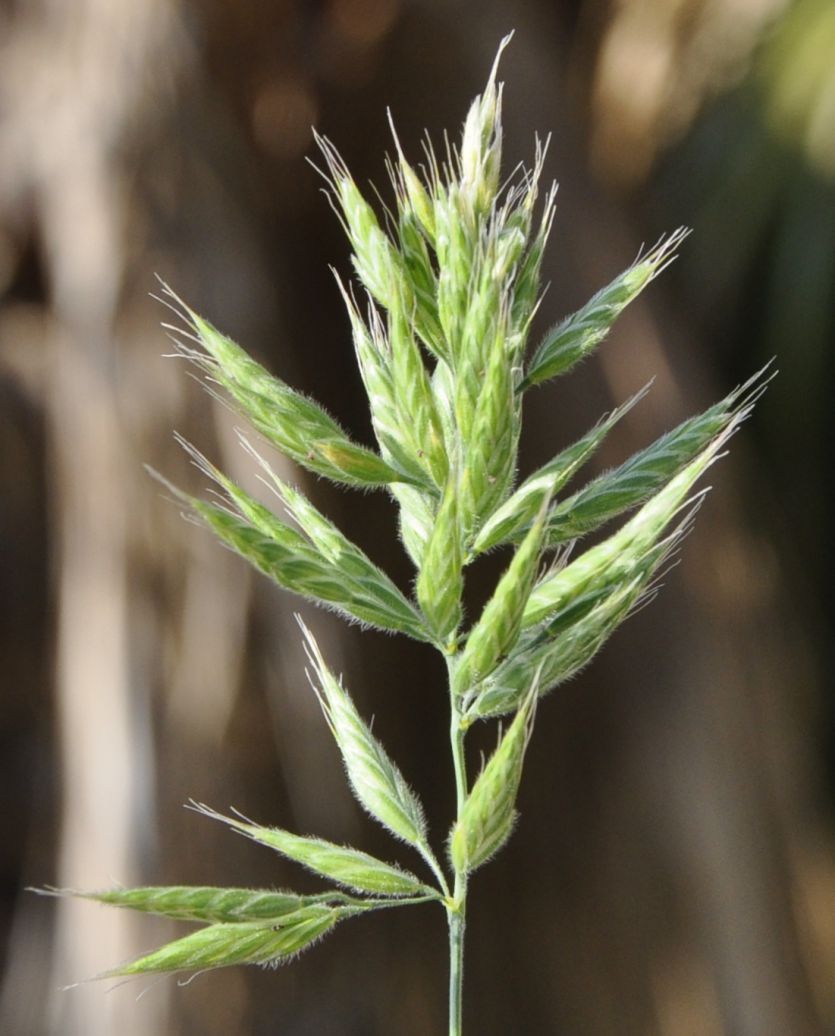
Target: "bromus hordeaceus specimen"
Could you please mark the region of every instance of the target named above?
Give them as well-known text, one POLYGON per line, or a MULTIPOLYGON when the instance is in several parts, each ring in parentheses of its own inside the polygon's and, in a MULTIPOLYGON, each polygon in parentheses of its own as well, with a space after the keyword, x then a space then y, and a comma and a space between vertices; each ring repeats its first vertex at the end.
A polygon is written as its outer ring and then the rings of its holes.
POLYGON ((618 625, 653 591, 657 575, 688 530, 699 496, 693 488, 750 411, 766 382, 759 376, 605 474, 566 494, 564 489, 644 391, 612 412, 541 468, 518 482, 517 455, 525 393, 571 368, 599 346, 625 306, 670 262, 687 231, 679 230, 660 242, 528 351, 528 331, 540 300, 539 269, 554 215, 555 187, 538 194, 545 149, 537 144, 534 165, 501 182, 501 88, 494 67, 485 88, 467 113, 460 142, 440 162, 428 144, 419 171, 406 160, 395 135, 396 157, 389 166, 396 204, 381 223, 331 144, 319 137, 332 201, 352 245, 355 271, 365 299, 340 282, 379 450, 359 446, 322 408, 271 374, 165 288, 166 299, 187 326, 174 331, 181 352, 221 388, 264 438, 307 470, 348 486, 387 489, 398 505, 401 538, 416 570, 414 597, 406 594, 297 489, 285 483, 245 441, 284 508, 274 513, 183 443, 224 495, 221 503, 177 495, 219 538, 283 587, 370 626, 411 636, 443 653, 449 673, 450 742, 457 803, 443 862, 433 849, 420 801, 324 659, 310 630, 301 625, 310 664, 308 675, 345 763, 349 783, 363 808, 416 853, 410 869, 351 848, 273 828, 194 804, 194 808, 312 870, 330 886, 317 896, 236 888, 154 887, 71 894, 202 925, 190 934, 107 974, 112 976, 284 962, 354 914, 435 901, 447 915, 450 952, 449 1033, 460 1034, 465 920, 469 877, 504 845, 513 828, 517 792, 540 698, 584 667, 618 625), (466 568, 480 554, 506 548, 510 561, 481 613, 466 625, 461 602, 466 568), (476 777, 468 771, 463 747, 471 725, 500 717, 499 744, 476 777), (565 547, 629 511, 635 512, 619 530, 569 560, 565 547))

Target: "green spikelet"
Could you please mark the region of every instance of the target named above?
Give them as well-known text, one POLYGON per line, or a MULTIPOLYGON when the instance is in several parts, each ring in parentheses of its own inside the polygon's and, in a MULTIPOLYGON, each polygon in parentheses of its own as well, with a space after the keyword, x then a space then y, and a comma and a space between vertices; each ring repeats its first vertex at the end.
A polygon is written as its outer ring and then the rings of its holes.
POLYGON ((483 520, 508 493, 515 469, 519 428, 518 415, 515 405, 512 375, 506 353, 506 340, 502 321, 496 335, 486 369, 477 380, 479 387, 476 397, 469 437, 462 436, 464 445, 459 494, 459 518, 468 542, 472 540, 483 520))
POLYGON ((105 973, 101 978, 109 978, 161 972, 200 971, 239 964, 275 965, 292 958, 326 934, 340 920, 340 911, 335 908, 314 905, 305 908, 292 920, 285 924, 263 924, 257 923, 215 924, 192 933, 132 962, 105 973))
POLYGON ((402 151, 393 121, 389 112, 389 123, 397 151, 398 159, 397 172, 391 171, 391 179, 397 191, 400 211, 405 216, 414 217, 430 244, 434 244, 436 234, 434 210, 432 197, 416 172, 407 161, 402 151))
POLYGON ((478 621, 470 632, 455 670, 452 684, 455 694, 464 694, 470 686, 489 674, 514 645, 520 632, 523 613, 535 579, 540 558, 546 521, 546 513, 550 494, 541 503, 540 514, 517 550, 510 565, 501 578, 492 597, 485 607, 478 621))
POLYGON ((369 813, 396 836, 420 849, 427 845, 426 824, 422 806, 414 792, 410 789, 399 770, 359 715, 349 695, 327 666, 311 633, 299 619, 306 641, 307 653, 315 674, 313 684, 332 732, 342 754, 350 784, 358 800, 369 813))
POLYGON ((529 696, 504 735, 498 747, 475 782, 451 833, 449 849, 451 861, 457 872, 471 873, 499 851, 510 836, 516 817, 515 804, 527 745, 532 728, 535 710, 535 690, 529 696))
POLYGON ((178 343, 181 352, 200 366, 222 385, 258 431, 282 452, 310 471, 348 485, 363 487, 381 486, 400 481, 415 481, 414 476, 398 471, 372 451, 352 442, 335 420, 318 405, 270 374, 230 339, 192 311, 166 288, 165 292, 174 300, 191 326, 202 352, 178 343))
POLYGON ((589 663, 616 629, 630 614, 639 603, 655 567, 652 556, 648 555, 632 579, 623 579, 598 590, 594 590, 574 600, 547 622, 520 637, 515 650, 484 682, 467 703, 462 722, 466 727, 474 721, 508 714, 517 709, 529 691, 533 674, 537 674, 540 696, 574 676, 589 663))
POLYGON ((646 393, 648 386, 616 409, 573 445, 567 448, 525 480, 511 496, 492 514, 479 533, 471 551, 476 555, 517 537, 528 525, 535 515, 546 495, 557 493, 592 455, 613 428, 646 393))
POLYGON ((328 166, 329 182, 332 188, 336 205, 354 252, 354 266, 361 281, 370 294, 382 305, 388 307, 405 289, 401 256, 386 233, 382 229, 372 208, 365 200, 337 151, 327 139, 316 133, 316 141, 328 166))
POLYGON ((428 543, 435 523, 437 504, 425 493, 410 486, 399 484, 390 486, 392 494, 400 505, 399 526, 400 535, 405 548, 418 570, 422 567, 428 543))
POLYGON ((557 325, 547 334, 537 349, 529 365, 522 387, 538 384, 557 375, 565 373, 587 356, 605 339, 614 323, 628 304, 673 260, 675 251, 689 233, 688 229, 680 228, 667 238, 662 240, 647 254, 595 295, 586 305, 557 325))
POLYGON ((416 586, 417 597, 424 615, 440 644, 448 646, 452 643, 462 617, 462 602, 463 582, 461 536, 458 515, 457 482, 454 469, 450 474, 432 531, 427 542, 416 586))
POLYGON ((720 437, 654 497, 619 531, 600 544, 589 549, 570 564, 543 579, 535 586, 528 599, 522 622, 524 627, 532 626, 565 607, 588 590, 631 574, 643 560, 647 552, 656 544, 666 528, 679 512, 696 482, 711 463, 725 439, 720 437))
POLYGON ((398 425, 401 434, 408 442, 416 464, 423 468, 438 488, 444 486, 449 470, 442 425, 425 367, 417 344, 412 334, 407 313, 399 306, 389 314, 389 334, 393 390, 398 403, 398 425))
POLYGON ((431 640, 432 636, 417 612, 383 572, 331 525, 330 530, 345 545, 329 555, 278 519, 267 509, 250 498, 239 487, 235 487, 235 503, 243 500, 250 522, 224 508, 195 498, 185 498, 190 507, 222 541, 282 587, 323 605, 335 607, 347 616, 380 628, 409 634, 421 640, 431 640))
POLYGON ((366 853, 317 838, 298 836, 278 828, 260 826, 244 820, 222 815, 199 803, 195 808, 202 814, 221 821, 260 844, 267 846, 318 874, 361 893, 391 896, 433 894, 418 878, 397 866, 379 860, 366 853))
MULTIPOLYGON (((519 364, 527 339, 530 322, 537 308, 539 300, 540 273, 542 260, 555 215, 557 185, 551 185, 546 194, 542 212, 536 234, 530 243, 516 273, 511 314, 514 338, 518 344, 514 354, 514 366, 519 364)), ((541 176, 544 159, 544 148, 538 146, 536 163, 530 178, 530 184, 523 204, 532 208, 536 199, 538 182, 541 176)), ((522 380, 520 372, 516 380, 522 380)))
POLYGON ((443 359, 449 356, 439 318, 437 302, 437 280, 428 245, 415 217, 408 212, 401 212, 398 225, 398 241, 403 260, 404 275, 409 287, 411 322, 418 337, 436 358, 443 359))
POLYGON ((373 429, 384 460, 420 480, 426 479, 426 474, 403 435, 398 403, 392 378, 390 348, 377 311, 370 307, 368 324, 361 317, 355 301, 337 275, 336 279, 349 316, 357 361, 369 403, 373 429))
POLYGON ((438 315, 445 342, 443 358, 453 370, 457 366, 460 355, 464 324, 469 306, 469 296, 473 273, 473 265, 476 246, 475 231, 462 220, 458 203, 459 188, 452 184, 436 198, 434 208, 436 231, 436 254, 438 267, 437 290, 438 315))
POLYGON ((221 923, 256 922, 283 922, 296 916, 303 908, 334 897, 332 893, 324 896, 300 896, 295 893, 220 887, 172 886, 168 887, 144 887, 128 889, 115 889, 93 892, 78 892, 71 890, 61 890, 63 894, 71 895, 133 910, 184 921, 221 923))
POLYGON ((600 476, 555 507, 550 516, 548 539, 552 546, 589 533, 614 517, 640 504, 663 486, 717 437, 739 425, 749 413, 768 383, 761 370, 754 377, 702 414, 690 418, 612 471, 600 476))
POLYGON ((387 628, 405 632, 409 630, 420 639, 432 639, 414 605, 405 597, 389 577, 376 565, 328 519, 297 489, 285 484, 252 447, 246 444, 249 451, 259 463, 287 509, 306 535, 322 560, 323 567, 334 572, 341 577, 348 601, 354 601, 358 610, 353 613, 359 618, 387 628))
POLYGON ((460 199, 465 213, 484 214, 489 212, 496 198, 499 187, 502 137, 501 116, 501 85, 496 83, 496 76, 502 52, 511 39, 507 35, 500 45, 488 81, 482 94, 473 101, 465 120, 460 150, 460 199))

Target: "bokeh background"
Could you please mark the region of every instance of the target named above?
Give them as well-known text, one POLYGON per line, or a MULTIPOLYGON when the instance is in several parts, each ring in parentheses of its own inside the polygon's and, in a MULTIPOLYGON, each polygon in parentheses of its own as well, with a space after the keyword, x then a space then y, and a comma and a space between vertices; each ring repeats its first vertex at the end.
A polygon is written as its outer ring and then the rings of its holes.
MULTIPOLYGON (((254 475, 234 436, 234 422, 167 353, 154 273, 291 383, 314 393, 364 442, 371 438, 344 313, 327 264, 347 273, 347 246, 311 168, 312 123, 335 141, 361 185, 372 180, 385 194, 386 106, 391 107, 406 154, 417 157, 422 130, 456 132, 505 31, 517 29, 503 62, 507 167, 532 156, 534 131, 554 133, 545 173, 561 183, 539 330, 583 301, 661 234, 684 222, 696 228, 679 261, 632 306, 594 362, 531 395, 522 461, 529 470, 655 374, 655 389, 598 459, 608 466, 722 395, 776 354, 781 374, 713 477, 716 487, 661 598, 618 632, 592 668, 541 708, 520 799, 522 820, 508 849, 473 882, 465 1016, 471 1033, 594 1036, 808 1036, 835 1032, 835 699, 832 694, 831 415, 835 269, 835 5, 829 0, 191 0, 3 0, 0 4, 0 797, 0 1031, 11 1036, 427 1035, 445 1031, 446 937, 439 910, 394 911, 345 925, 314 951, 277 973, 231 968, 180 987, 171 979, 59 989, 178 934, 176 925, 23 892, 25 885, 99 887, 117 883, 203 883, 319 887, 293 866, 181 807, 190 798, 392 856, 401 855, 351 801, 331 739, 303 675, 293 612, 299 609, 424 801, 439 843, 452 811, 441 671, 429 649, 351 628, 270 586, 182 517, 141 467, 146 462, 189 489, 203 485, 171 438, 176 428, 248 486, 254 475)), ((394 539, 392 506, 384 497, 342 493, 293 471, 298 483, 406 587, 411 573, 394 539)))

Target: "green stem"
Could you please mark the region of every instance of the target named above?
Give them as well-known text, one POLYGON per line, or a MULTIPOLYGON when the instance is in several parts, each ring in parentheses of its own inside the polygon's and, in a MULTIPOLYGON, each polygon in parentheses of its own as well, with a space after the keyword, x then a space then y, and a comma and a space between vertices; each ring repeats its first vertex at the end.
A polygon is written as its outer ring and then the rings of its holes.
POLYGON ((356 916, 374 910, 393 908, 416 905, 433 902, 438 902, 438 896, 434 895, 419 896, 403 898, 356 900, 347 903, 339 908, 343 912, 343 916, 356 916))
MULTIPOLYGON (((449 1036, 462 1036, 462 998, 467 886, 467 876, 465 872, 456 870, 453 899, 447 907, 449 938, 450 969, 449 978, 449 1036)), ((456 786, 456 815, 459 819, 467 796, 467 779, 464 746, 464 732, 461 726, 461 716, 451 690, 451 717, 450 738, 456 786)))
POLYGON ((464 907, 463 903, 457 912, 449 911, 449 943, 450 965, 449 1004, 449 1036, 462 1036, 462 1001, 465 921, 464 914, 464 907))
POLYGON ((437 879, 439 883, 440 890, 444 897, 450 898, 450 889, 445 875, 431 849, 428 845, 419 845, 418 848, 425 861, 428 865, 437 879))

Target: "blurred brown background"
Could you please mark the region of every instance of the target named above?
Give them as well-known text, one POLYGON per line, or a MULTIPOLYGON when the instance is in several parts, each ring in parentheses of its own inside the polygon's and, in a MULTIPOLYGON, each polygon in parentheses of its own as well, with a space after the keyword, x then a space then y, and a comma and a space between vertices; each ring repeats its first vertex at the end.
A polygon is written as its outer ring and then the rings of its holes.
MULTIPOLYGON (((13 1036, 289 1034, 428 1036, 445 1031, 446 945, 440 910, 395 911, 347 924, 299 961, 275 973, 231 968, 179 988, 173 980, 59 989, 175 935, 176 925, 22 892, 26 884, 201 883, 319 887, 309 875, 180 807, 189 797, 394 857, 400 854, 350 800, 334 746, 303 676, 293 610, 301 610, 377 731, 425 800, 439 846, 452 810, 441 671, 430 650, 342 625, 267 584, 181 516, 141 469, 144 461, 193 489, 202 483, 171 439, 176 428, 247 485, 252 468, 234 441, 234 418, 208 398, 167 353, 154 272, 291 383, 312 392, 366 442, 370 435, 344 314, 327 263, 347 272, 347 246, 310 167, 312 123, 335 141, 361 185, 371 180, 385 193, 386 106, 391 106, 406 155, 417 156, 422 129, 456 131, 505 31, 517 29, 504 61, 507 168, 531 157, 533 133, 554 131, 546 172, 561 183, 540 331, 625 267, 641 245, 684 222, 697 228, 680 261, 632 307, 596 360, 530 396, 524 466, 541 461, 655 373, 655 390, 599 459, 607 466, 725 393, 775 353, 782 373, 712 479, 717 485, 661 598, 620 630, 591 669, 541 708, 521 795, 522 821, 508 849, 474 882, 466 981, 466 1025, 473 1034, 559 1033, 568 1036, 800 1036, 835 1032, 835 756, 831 618, 831 463, 826 438, 831 403, 835 268, 835 6, 828 0, 594 0, 583 2, 440 0, 1 0, 0 5, 0 663, 1 669, 0 1032, 13 1036)), ((343 494, 293 472, 306 491, 406 587, 410 577, 386 498, 343 494)))

